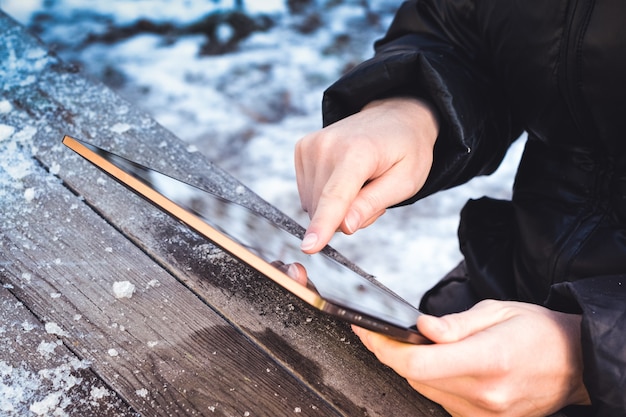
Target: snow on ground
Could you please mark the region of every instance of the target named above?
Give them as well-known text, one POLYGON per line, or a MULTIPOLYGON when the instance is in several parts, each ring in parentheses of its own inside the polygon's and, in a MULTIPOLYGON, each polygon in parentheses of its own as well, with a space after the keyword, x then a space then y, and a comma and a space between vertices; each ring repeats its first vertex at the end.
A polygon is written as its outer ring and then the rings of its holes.
MULTIPOLYGON (((84 42, 90 34, 97 36, 114 33, 143 19, 158 23, 170 22, 178 27, 187 25, 220 8, 227 10, 233 6, 230 1, 114 0, 106 2, 83 0, 0 0, 0 7, 23 23, 28 24, 66 60, 74 62, 92 77, 102 80, 129 100, 150 113, 159 122, 258 193, 264 198, 304 225, 308 221, 300 209, 293 166, 293 146, 299 138, 321 126, 320 102, 323 90, 347 68, 372 55, 372 42, 383 34, 399 1, 395 0, 370 1, 370 15, 362 6, 363 2, 346 0, 320 8, 318 17, 313 14, 291 15, 282 0, 244 0, 247 14, 268 16, 275 23, 270 29, 256 32, 239 44, 233 52, 216 55, 200 55, 199 51, 206 45, 206 37, 198 33, 174 37, 156 33, 139 33, 110 42, 84 42), (47 13, 32 19, 41 10, 47 13)), ((385 284, 416 305, 426 290, 461 259, 455 238, 459 212, 466 199, 489 195, 496 198, 508 198, 522 143, 518 142, 496 174, 426 199, 411 206, 391 210, 374 225, 349 237, 338 235, 331 244, 385 284)), ((216 30, 218 42, 227 42, 234 34, 233 26, 221 23, 216 30)))

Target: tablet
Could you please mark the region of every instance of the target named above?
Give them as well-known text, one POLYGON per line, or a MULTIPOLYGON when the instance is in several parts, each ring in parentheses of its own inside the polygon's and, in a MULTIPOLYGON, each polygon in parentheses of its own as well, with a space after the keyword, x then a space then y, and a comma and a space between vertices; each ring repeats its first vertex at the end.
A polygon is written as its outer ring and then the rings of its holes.
POLYGON ((184 224, 216 245, 318 310, 346 321, 408 343, 430 343, 416 328, 416 321, 421 314, 419 310, 393 293, 340 263, 323 251, 312 255, 303 253, 300 248, 300 239, 262 215, 241 205, 85 142, 65 135, 63 143, 120 183, 184 224), (307 285, 302 284, 288 276, 280 266, 299 263, 306 269, 307 285))

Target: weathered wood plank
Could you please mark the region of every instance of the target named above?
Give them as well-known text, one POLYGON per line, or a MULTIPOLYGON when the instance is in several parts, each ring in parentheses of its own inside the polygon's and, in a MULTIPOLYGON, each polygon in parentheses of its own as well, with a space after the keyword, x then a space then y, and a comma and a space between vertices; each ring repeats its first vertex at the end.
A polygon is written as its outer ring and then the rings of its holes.
POLYGON ((219 410, 225 415, 255 414, 292 415, 295 409, 315 410, 327 415, 337 414, 331 407, 281 367, 167 272, 160 267, 71 193, 54 177, 36 165, 34 160, 16 158, 15 153, 1 165, 7 171, 29 173, 13 183, 2 181, 0 209, 4 214, 0 222, 1 237, 0 276, 13 287, 12 291, 41 321, 58 325, 57 336, 98 374, 135 409, 146 415, 201 415, 209 410, 219 410), (117 299, 111 286, 122 279, 134 284, 137 290, 131 298, 117 299))
MULTIPOLYGON (((89 363, 77 357, 52 333, 46 330, 40 321, 27 310, 25 306, 4 287, 0 287, 0 377, 0 413, 4 416, 51 415, 121 417, 138 415, 89 368, 89 363)), ((48 330, 55 331, 51 321, 48 325, 48 330)))
MULTIPOLYGON (((0 48, 0 75, 5 81, 2 93, 12 110, 0 115, 0 122, 15 129, 12 145, 37 158, 45 169, 57 176, 110 224, 133 242, 122 244, 106 233, 95 230, 80 239, 86 247, 72 246, 77 251, 91 254, 83 268, 89 270, 97 266, 97 259, 111 257, 119 267, 119 274, 132 277, 146 285, 146 274, 161 273, 166 269, 227 320, 225 326, 233 326, 249 339, 238 339, 233 346, 245 346, 251 340, 276 361, 275 367, 289 369, 307 386, 346 415, 385 416, 392 410, 395 416, 446 415, 440 408, 417 394, 399 377, 381 365, 359 344, 346 325, 320 315, 131 194, 59 144, 64 133, 87 140, 253 207, 298 230, 291 222, 228 175, 196 153, 190 153, 182 143, 144 114, 139 112, 105 88, 82 78, 54 57, 5 17, 0 17, 0 25, 5 42, 0 48), (134 245, 138 246, 153 259, 152 264, 138 263, 134 245)), ((206 331, 205 311, 199 307, 185 310, 189 320, 199 323, 197 328, 183 322, 171 336, 205 341, 211 337, 206 331)), ((75 244, 73 234, 87 234, 84 227, 69 227, 45 231, 50 236, 63 231, 63 244, 75 244)), ((23 239, 30 228, 14 228, 20 237, 12 240, 13 258, 21 256, 19 239, 23 239)), ((103 282, 107 269, 98 272, 89 286, 102 292, 110 290, 103 282)), ((29 258, 11 272, 12 280, 19 280, 20 271, 38 260, 29 258)), ((176 346, 176 349, 207 354, 211 347, 176 346)), ((17 295, 36 305, 39 299, 29 290, 17 295)), ((71 307, 76 311, 98 309, 87 303, 71 307)), ((77 265, 63 273, 67 275, 86 273, 77 265)), ((62 280, 58 265, 53 264, 49 268, 56 272, 54 279, 62 280)), ((62 258, 50 247, 49 262, 62 258)), ((87 333, 102 331, 96 328, 85 331, 81 338, 94 338, 87 333)), ((117 316, 108 319, 111 327, 123 319, 117 316)), ((147 310, 133 314, 150 316, 155 311, 147 310)), ((151 340, 144 335, 139 347, 151 340)), ((171 304, 161 302, 161 306, 170 310, 171 304)), ((158 366, 166 367, 166 361, 161 358, 158 366)), ((26 218, 14 217, 16 224, 26 218)), ((217 385, 225 386, 225 379, 217 385)))

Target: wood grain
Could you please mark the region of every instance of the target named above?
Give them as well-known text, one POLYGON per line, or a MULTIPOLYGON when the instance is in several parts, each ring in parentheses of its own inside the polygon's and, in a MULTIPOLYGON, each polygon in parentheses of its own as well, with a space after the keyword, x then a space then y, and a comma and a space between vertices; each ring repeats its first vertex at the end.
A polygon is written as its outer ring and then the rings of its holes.
POLYGON ((5 214, 0 222, 3 249, 0 260, 3 281, 12 287, 14 294, 44 323, 54 323, 62 330, 57 335, 79 358, 92 364, 91 368, 99 375, 136 410, 145 415, 182 416, 203 414, 210 407, 219 408, 224 415, 242 415, 247 412, 254 414, 292 415, 295 408, 318 410, 326 415, 337 414, 333 409, 249 340, 166 271, 119 233, 41 168, 33 167, 31 174, 23 178, 17 188, 37 190, 36 198, 23 203, 18 211, 13 199, 3 199, 0 209, 5 214), (113 287, 115 281, 129 281, 137 288, 131 298, 116 298, 113 287))

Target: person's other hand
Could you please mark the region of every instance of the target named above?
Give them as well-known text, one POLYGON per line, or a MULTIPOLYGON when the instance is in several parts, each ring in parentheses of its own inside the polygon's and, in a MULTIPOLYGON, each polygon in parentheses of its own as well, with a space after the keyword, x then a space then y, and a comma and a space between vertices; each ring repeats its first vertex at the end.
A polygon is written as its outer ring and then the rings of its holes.
POLYGON ((311 287, 312 283, 309 281, 307 272, 304 266, 300 263, 296 262, 290 264, 286 264, 279 260, 271 262, 271 266, 272 265, 288 276, 295 281, 302 285, 311 287))
POLYGON ((295 164, 298 188, 303 209, 309 213, 311 221, 302 243, 302 250, 307 253, 314 253, 322 249, 330 240, 337 229, 349 234, 367 226, 385 212, 386 208, 405 200, 416 194, 425 182, 432 165, 433 149, 438 132, 438 124, 433 111, 426 103, 412 98, 393 98, 373 102, 366 106, 360 112, 304 137, 297 143, 295 151, 295 164))
POLYGON ((582 379, 582 358, 580 336, 581 316, 556 312, 533 304, 487 300, 465 312, 442 317, 422 316, 418 319, 418 329, 436 344, 428 345, 412 345, 400 343, 364 329, 353 327, 355 332, 369 349, 384 363, 406 378, 412 387, 423 395, 440 404, 453 416, 471 416, 543 417, 571 404, 589 404, 590 400, 582 379))

